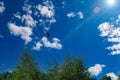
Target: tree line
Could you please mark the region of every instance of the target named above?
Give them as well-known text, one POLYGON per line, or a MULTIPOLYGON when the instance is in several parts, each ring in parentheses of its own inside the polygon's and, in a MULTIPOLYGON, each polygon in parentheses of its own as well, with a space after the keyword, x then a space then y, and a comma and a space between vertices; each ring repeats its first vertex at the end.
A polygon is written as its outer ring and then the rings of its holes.
MULTIPOLYGON (((47 72, 42 71, 38 68, 37 63, 36 63, 34 58, 31 54, 30 52, 26 51, 22 54, 22 55, 20 59, 20 60, 16 66, 15 70, 14 70, 11 72, 5 72, 0 74, 0 80, 98 80, 95 78, 93 78, 89 75, 91 75, 88 70, 88 69, 85 65, 83 61, 80 57, 72 58, 70 55, 66 56, 66 57, 63 64, 60 67, 56 61, 51 62, 50 70, 49 68, 47 71, 47 72)), ((104 76, 104 77, 100 79, 103 80, 111 80, 111 78, 107 76, 104 76)))

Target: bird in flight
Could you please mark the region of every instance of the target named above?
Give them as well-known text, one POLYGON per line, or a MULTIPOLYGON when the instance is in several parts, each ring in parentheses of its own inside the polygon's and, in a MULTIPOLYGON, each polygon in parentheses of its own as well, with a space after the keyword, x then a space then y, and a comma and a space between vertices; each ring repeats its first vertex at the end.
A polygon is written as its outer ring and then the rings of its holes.
POLYGON ((45 37, 50 37, 50 34, 47 32, 46 31, 45 37))

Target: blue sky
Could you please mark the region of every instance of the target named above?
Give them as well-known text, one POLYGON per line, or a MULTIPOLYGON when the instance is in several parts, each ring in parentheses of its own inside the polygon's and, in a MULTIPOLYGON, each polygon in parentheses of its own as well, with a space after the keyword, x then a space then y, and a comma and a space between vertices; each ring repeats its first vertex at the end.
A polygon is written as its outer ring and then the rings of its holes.
POLYGON ((31 53, 35 56, 36 60, 41 68, 42 70, 46 70, 49 66, 47 64, 51 62, 54 58, 55 59, 57 60, 59 64, 63 64, 62 63, 66 55, 70 52, 73 57, 79 56, 78 55, 82 56, 83 59, 86 65, 89 69, 93 76, 100 77, 106 74, 107 75, 114 76, 114 78, 118 77, 116 76, 119 72, 120 62, 119 64, 120 54, 120 27, 119 29, 120 23, 120 15, 119 17, 120 11, 119 4, 120 2, 117 0, 72 0, 74 1, 68 0, 58 0, 60 1, 53 0, 49 1, 45 0, 23 0, 19 1, 7 0, 0 0, 0 72, 8 71, 14 69, 17 62, 18 61, 21 54, 25 49, 30 49, 31 53), (49 32, 50 36, 49 38, 45 36, 46 32, 49 32), (110 4, 110 1, 114 1, 112 2, 110 4), (116 1, 115 3, 113 2, 116 1))

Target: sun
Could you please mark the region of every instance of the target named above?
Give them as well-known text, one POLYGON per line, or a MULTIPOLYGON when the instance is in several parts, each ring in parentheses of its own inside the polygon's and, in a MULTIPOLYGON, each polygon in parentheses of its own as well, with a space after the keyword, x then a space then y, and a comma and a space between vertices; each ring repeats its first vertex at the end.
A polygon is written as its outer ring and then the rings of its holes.
POLYGON ((116 4, 116 0, 106 0, 106 3, 110 6, 114 6, 116 4))

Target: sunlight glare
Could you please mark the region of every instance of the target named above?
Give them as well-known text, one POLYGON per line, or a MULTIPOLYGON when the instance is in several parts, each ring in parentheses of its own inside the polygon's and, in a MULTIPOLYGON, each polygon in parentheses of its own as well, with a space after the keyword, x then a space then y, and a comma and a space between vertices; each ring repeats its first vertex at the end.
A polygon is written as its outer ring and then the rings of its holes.
POLYGON ((106 0, 107 4, 110 6, 114 6, 116 4, 116 0, 106 0))

